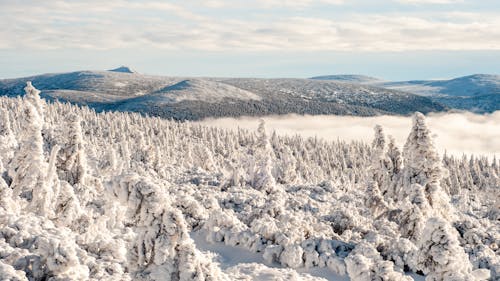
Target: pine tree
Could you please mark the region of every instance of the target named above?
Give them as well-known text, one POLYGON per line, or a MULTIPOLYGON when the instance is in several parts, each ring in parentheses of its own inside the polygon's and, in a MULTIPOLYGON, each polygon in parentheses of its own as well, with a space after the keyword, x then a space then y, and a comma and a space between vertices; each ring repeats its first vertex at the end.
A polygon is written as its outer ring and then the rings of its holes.
POLYGON ((27 101, 24 105, 21 115, 21 120, 23 128, 23 132, 20 137, 20 142, 19 147, 15 154, 11 169, 9 173, 12 179, 11 187, 14 191, 14 196, 20 196, 27 199, 34 208, 43 213, 47 211, 48 204, 53 200, 52 196, 52 192, 47 186, 45 182, 47 170, 47 164, 44 157, 42 131, 43 125, 43 118, 32 102, 37 102, 39 91, 32 87, 30 82, 24 90, 26 90, 27 101))
POLYGON ((14 154, 14 152, 18 145, 17 141, 12 131, 9 113, 7 110, 2 110, 0 113, 0 159, 6 164, 10 162, 14 154))
POLYGON ((73 114, 69 116, 68 115, 67 130, 63 133, 66 138, 65 142, 61 148, 58 157, 57 165, 59 178, 66 181, 72 185, 80 184, 84 184, 87 173, 87 169, 86 156, 84 150, 84 144, 81 126, 81 119, 77 114, 73 114))
POLYGON ((388 160, 388 175, 389 183, 386 190, 383 190, 382 193, 386 200, 390 200, 392 201, 397 200, 396 193, 396 189, 399 178, 402 168, 402 162, 401 153, 397 146, 393 137, 389 135, 389 143, 388 143, 386 156, 388 160))
POLYGON ((261 119, 257 132, 258 136, 255 150, 256 164, 256 169, 255 176, 253 182, 253 187, 257 189, 265 192, 270 193, 276 188, 276 183, 272 173, 273 166, 272 165, 272 152, 268 138, 265 129, 265 121, 261 119))
POLYGON ((387 170, 387 165, 388 161, 385 156, 385 136, 383 132, 383 129, 379 124, 374 127, 375 135, 372 145, 372 159, 369 171, 369 177, 367 185, 367 195, 366 203, 373 213, 376 216, 388 207, 382 196, 382 192, 388 189, 389 181, 387 170))
POLYGON ((408 196, 409 187, 414 184, 418 184, 424 187, 425 195, 428 202, 431 207, 445 217, 449 217, 452 210, 449 204, 449 198, 441 188, 442 170, 441 160, 438 155, 434 146, 431 134, 426 124, 424 115, 418 112, 413 116, 413 126, 405 144, 403 153, 404 165, 400 194, 400 199, 408 196))
POLYGON ((436 280, 451 281, 462 281, 477 280, 472 273, 472 268, 467 255, 464 250, 460 245, 458 239, 458 233, 450 227, 449 223, 440 218, 433 217, 427 220, 423 231, 423 235, 419 242, 419 254, 417 260, 417 267, 427 275, 426 280, 432 281, 436 280))

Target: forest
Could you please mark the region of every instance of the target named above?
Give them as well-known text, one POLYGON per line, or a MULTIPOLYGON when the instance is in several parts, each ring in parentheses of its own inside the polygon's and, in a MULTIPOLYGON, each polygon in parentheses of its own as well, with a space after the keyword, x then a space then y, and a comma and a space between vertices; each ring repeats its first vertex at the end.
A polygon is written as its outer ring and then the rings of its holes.
POLYGON ((48 103, 40 97, 40 92, 28 83, 23 97, 0 97, 0 276, 5 280, 256 280, 256 272, 263 267, 286 280, 322 280, 298 269, 322 268, 354 281, 375 280, 413 280, 413 276, 424 276, 425 280, 499 280, 500 273, 500 162, 485 155, 439 155, 423 114, 415 112, 405 145, 400 148, 391 136, 385 136, 382 126, 374 126, 373 143, 337 141, 281 135, 267 131, 263 121, 255 131, 241 129, 234 131, 123 112, 96 112, 92 109, 58 102, 48 103), (267 265, 243 264, 226 267, 211 254, 199 249, 192 238, 193 234, 202 234, 207 243, 244 249, 263 257, 267 265))

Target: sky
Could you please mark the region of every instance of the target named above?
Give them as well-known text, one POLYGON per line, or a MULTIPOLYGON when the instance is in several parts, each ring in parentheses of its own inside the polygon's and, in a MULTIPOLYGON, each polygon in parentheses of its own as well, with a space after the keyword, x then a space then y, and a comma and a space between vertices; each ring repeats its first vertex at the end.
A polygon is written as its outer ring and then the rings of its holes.
POLYGON ((389 80, 430 79, 443 79, 478 73, 499 74, 500 69, 500 5, 497 0, 227 0, 174 0, 170 1, 150 0, 66 0, 0 0, 0 78, 12 78, 50 72, 61 72, 79 70, 101 70, 127 65, 142 73, 175 76, 262 77, 306 77, 331 74, 363 74, 389 80))

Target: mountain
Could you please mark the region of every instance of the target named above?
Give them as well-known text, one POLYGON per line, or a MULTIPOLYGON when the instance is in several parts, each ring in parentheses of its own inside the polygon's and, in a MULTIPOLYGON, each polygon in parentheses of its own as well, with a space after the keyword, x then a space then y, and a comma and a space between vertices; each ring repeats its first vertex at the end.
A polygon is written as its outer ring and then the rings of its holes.
POLYGON ((113 72, 128 73, 137 73, 137 72, 126 66, 122 66, 114 69, 108 70, 109 71, 113 72))
POLYGON ((303 79, 262 79, 226 78, 195 78, 154 76, 132 73, 121 67, 116 69, 121 71, 82 71, 54 74, 46 74, 22 78, 0 80, 0 95, 12 96, 23 95, 23 89, 26 81, 32 81, 33 85, 42 91, 42 96, 47 99, 65 101, 81 105, 88 105, 99 111, 107 110, 132 111, 166 118, 196 120, 208 117, 247 116, 286 114, 292 113, 317 115, 324 114, 371 116, 382 114, 400 114, 407 115, 416 111, 427 112, 443 111, 447 108, 426 97, 374 86, 334 81, 303 79))
POLYGON ((446 80, 416 81, 376 83, 375 85, 391 89, 409 92, 430 97, 435 101, 447 105, 448 107, 480 113, 492 112, 500 109, 500 75, 477 74, 446 80))
POLYGON ((318 76, 310 78, 310 79, 317 80, 328 80, 341 82, 354 83, 369 83, 382 82, 382 80, 377 78, 363 75, 345 74, 343 75, 334 75, 318 76))
POLYGON ((495 94, 500 94, 500 75, 476 74, 474 75, 467 76, 446 80, 431 80, 427 81, 423 80, 417 81, 387 82, 376 84, 388 88, 408 91, 422 95, 435 95, 458 96, 464 97, 465 96, 477 96, 495 94))
POLYGON ((471 75, 447 80, 423 80, 401 81, 394 82, 378 80, 370 77, 353 75, 341 75, 319 76, 310 79, 325 79, 338 81, 352 77, 348 82, 358 84, 367 85, 411 93, 422 96, 429 97, 434 101, 445 105, 450 108, 462 110, 466 110, 478 113, 492 112, 500 109, 500 75, 482 74, 471 75))

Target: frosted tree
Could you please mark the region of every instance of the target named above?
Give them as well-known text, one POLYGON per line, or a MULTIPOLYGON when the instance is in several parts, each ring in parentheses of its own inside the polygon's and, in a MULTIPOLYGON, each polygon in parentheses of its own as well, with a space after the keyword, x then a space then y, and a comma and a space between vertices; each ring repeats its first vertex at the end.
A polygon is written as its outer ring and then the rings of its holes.
MULTIPOLYGON (((6 211, 14 213, 17 213, 19 210, 19 205, 16 201, 16 199, 13 195, 13 191, 12 190, 1 176, 0 177, 0 208, 2 208, 6 211)), ((1 160, 0 158, 0 175, 4 173, 5 169, 1 160)))
POLYGON ((392 201, 397 200, 396 193, 396 189, 398 181, 398 176, 399 178, 402 168, 402 160, 401 153, 395 142, 394 138, 392 136, 388 136, 389 140, 387 148, 386 156, 388 161, 387 166, 389 183, 386 190, 383 190, 382 192, 386 200, 390 200, 392 201))
POLYGON ((84 181, 87 174, 87 167, 86 158, 84 150, 84 144, 81 126, 81 120, 79 116, 75 114, 71 114, 67 120, 66 129, 63 134, 66 138, 65 142, 62 146, 58 155, 57 167, 60 180, 61 179, 66 181, 72 185, 80 184, 84 184, 84 181))
POLYGON ((278 176, 278 181, 283 184, 291 183, 295 183, 298 179, 297 178, 297 171, 296 173, 297 165, 297 161, 292 152, 289 146, 284 146, 281 154, 282 158, 281 165, 277 168, 279 169, 278 176))
POLYGON ((345 260, 347 271, 351 280, 356 281, 381 280, 392 281, 407 281, 414 280, 410 277, 404 275, 404 273, 396 271, 392 262, 383 260, 383 259, 374 247, 370 244, 362 241, 349 255, 345 260))
POLYGON ((458 239, 458 233, 450 227, 449 223, 440 218, 432 217, 426 223, 422 238, 419 243, 419 254, 417 260, 417 267, 426 274, 426 281, 436 281, 440 280, 447 281, 453 281, 486 280, 489 276, 484 279, 479 277, 473 273, 472 268, 467 255, 464 250, 460 245, 458 239))
POLYGON ((383 198, 381 190, 386 191, 389 184, 388 180, 387 165, 388 162, 385 156, 385 145, 386 141, 383 129, 379 124, 374 127, 375 135, 372 145, 372 159, 369 171, 369 177, 367 185, 367 195, 366 204, 371 209, 375 216, 381 213, 385 209, 387 208, 387 205, 383 198))
POLYGON ((440 183, 442 176, 442 168, 441 161, 435 148, 431 134, 426 124, 424 115, 418 112, 413 116, 413 126, 405 144, 403 153, 404 165, 400 194, 400 199, 408 196, 409 187, 413 184, 420 184, 424 189, 426 198, 430 206, 444 216, 449 218, 451 210, 449 203, 449 198, 441 188, 440 183))
POLYGON ((389 140, 387 148, 387 156, 390 161, 391 165, 391 173, 392 175, 396 175, 401 171, 402 167, 402 162, 401 153, 396 144, 395 141, 394 137, 390 136, 389 135, 389 140))
POLYGON ((9 111, 3 109, 0 113, 0 159, 6 164, 10 162, 14 154, 15 149, 18 144, 16 139, 13 133, 11 128, 11 124, 9 115, 9 111))
POLYGON ((40 116, 41 122, 43 125, 44 121, 44 109, 45 105, 44 101, 40 98, 40 91, 33 86, 31 82, 32 81, 28 81, 26 87, 24 88, 25 92, 25 97, 24 95, 25 100, 32 104, 36 109, 36 110, 40 116))
MULTIPOLYGON (((42 131, 43 125, 43 118, 40 113, 31 102, 26 102, 22 110, 21 119, 23 131, 20 137, 20 143, 15 155, 11 169, 9 173, 12 179, 11 187, 14 191, 14 196, 20 196, 27 199, 30 203, 30 205, 43 214, 49 211, 49 206, 52 202, 54 195, 50 187, 46 184, 47 168, 47 164, 44 157, 42 131)), ((36 102, 39 91, 33 88, 29 82, 26 88, 25 87, 27 99, 36 102)))
POLYGON ((432 215, 432 210, 426 198, 423 186, 416 184, 412 184, 408 189, 408 196, 400 202, 400 212, 398 216, 398 221, 400 225, 400 231, 402 236, 411 240, 412 241, 417 241, 422 235, 427 216, 432 215))
POLYGON ((121 180, 119 186, 115 187, 115 193, 122 202, 127 205, 127 221, 136 227, 137 237, 130 253, 130 267, 136 271, 137 277, 148 276, 143 280, 160 280, 166 278, 172 280, 186 281, 191 280, 205 280, 210 277, 215 279, 220 273, 212 266, 210 261, 204 259, 194 246, 187 229, 186 221, 179 210, 172 209, 171 204, 158 185, 148 180, 141 179, 138 175, 129 175, 121 180))
POLYGON ((256 146, 255 151, 256 165, 256 169, 253 182, 253 187, 257 189, 265 192, 270 193, 276 188, 276 183, 272 173, 273 168, 272 163, 272 152, 268 138, 265 129, 265 121, 261 119, 259 125, 257 133, 258 134, 256 146))
MULTIPOLYGON (((235 132, 126 113, 96 113, 86 108, 57 103, 46 104, 42 112, 33 105, 39 99, 27 96, 23 99, 0 98, 0 113, 8 111, 9 119, 5 123, 20 144, 6 150, 14 155, 12 161, 0 161, 0 175, 7 169, 9 176, 0 178, 0 277, 21 279, 146 280, 260 279, 271 275, 257 275, 255 265, 237 265, 221 273, 208 256, 199 251, 191 238, 209 237, 206 241, 249 249, 271 262, 279 262, 288 267, 324 267, 343 275, 347 272, 352 280, 406 280, 404 269, 425 271, 429 280, 485 279, 489 271, 493 281, 499 273, 497 209, 498 164, 490 164, 482 156, 475 156, 471 167, 470 157, 442 162, 430 156, 426 138, 414 132, 405 150, 405 169, 401 163, 401 157, 393 141, 384 141, 379 129, 373 146, 360 142, 327 142, 317 138, 286 137, 275 134, 268 142, 263 125, 258 133, 242 130, 235 132), (459 216, 449 219, 442 215, 443 205, 433 199, 432 185, 443 186, 447 174, 440 170, 436 178, 433 159, 456 176, 445 181, 447 186, 456 184, 459 191, 450 203, 459 216), (380 189, 393 181, 402 193, 399 202, 393 188, 382 194, 380 189), (441 223, 425 228, 428 218, 438 217, 441 223), (260 181, 264 187, 270 182, 272 190, 249 188, 260 181), (384 200, 388 206, 385 212, 378 208, 384 200), (183 163, 190 167, 200 166, 206 169, 184 169, 183 163), (186 150, 191 150, 193 159, 186 159, 186 150), (215 166, 203 160, 211 155, 215 166), (142 134, 142 145, 134 142, 142 134), (44 115, 43 122, 33 116, 44 115)), ((297 271, 287 267, 276 279, 298 276, 297 271)))

